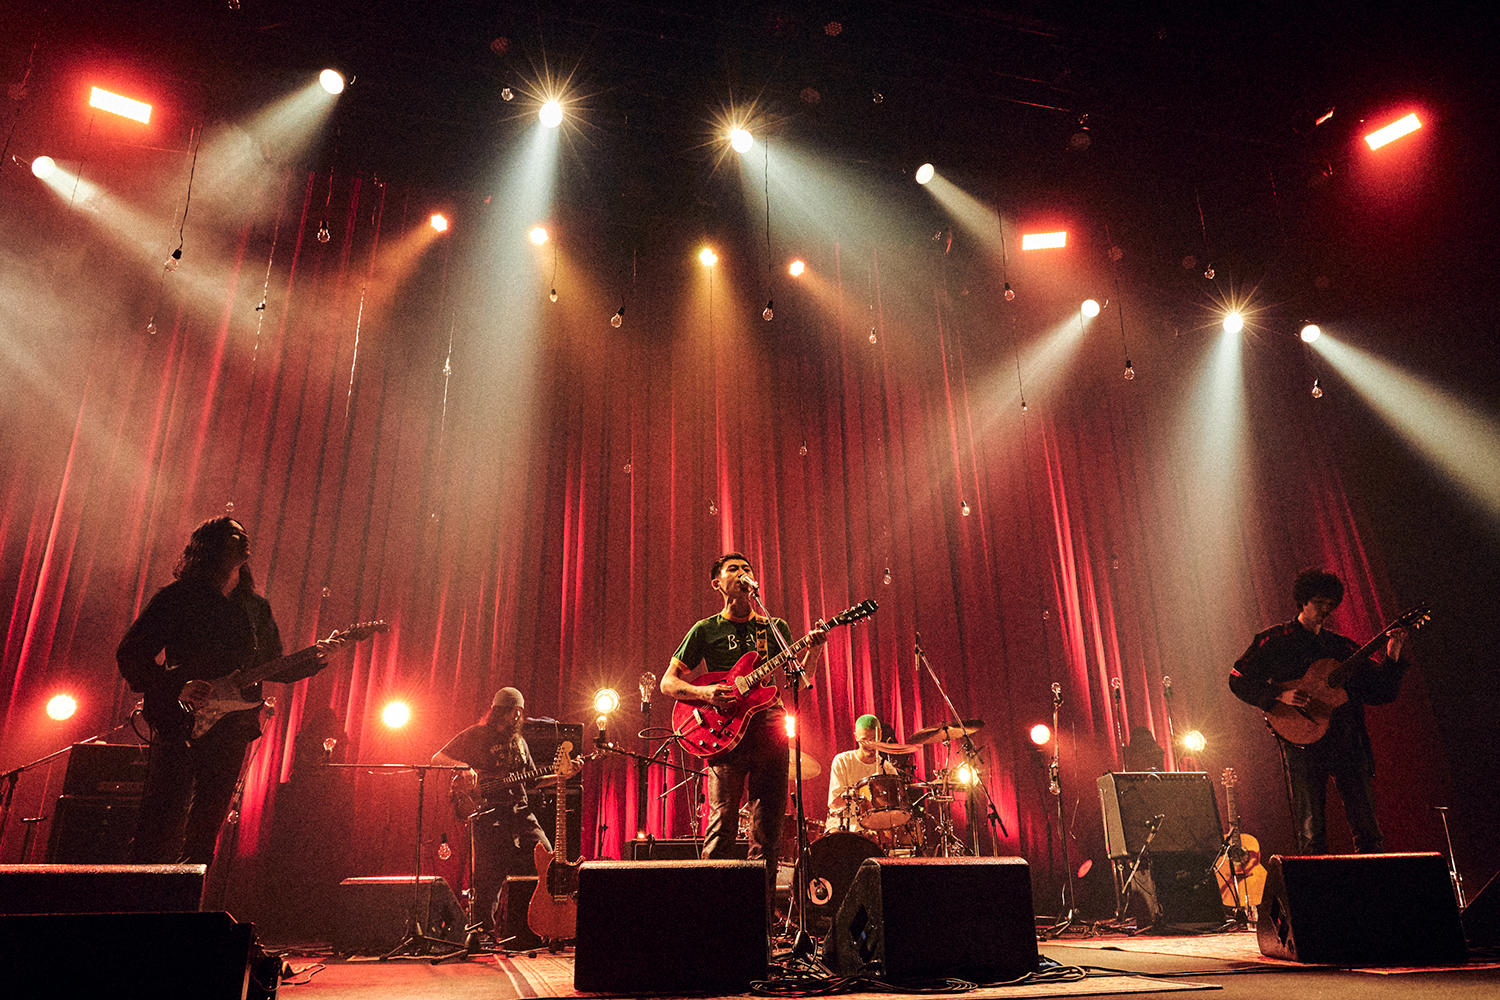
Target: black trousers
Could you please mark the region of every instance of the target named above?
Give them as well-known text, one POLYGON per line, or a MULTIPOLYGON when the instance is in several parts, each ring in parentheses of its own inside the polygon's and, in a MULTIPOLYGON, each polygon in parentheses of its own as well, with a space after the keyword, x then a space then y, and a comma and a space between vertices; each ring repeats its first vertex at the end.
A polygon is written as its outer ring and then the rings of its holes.
POLYGON ((1332 778, 1343 802, 1346 817, 1353 833, 1356 850, 1361 853, 1379 852, 1383 841, 1374 806, 1373 778, 1361 755, 1318 744, 1301 749, 1278 739, 1286 778, 1292 819, 1299 852, 1306 854, 1327 853, 1326 807, 1328 781, 1332 778))
POLYGON ((152 745, 148 754, 147 775, 130 855, 134 863, 212 863, 221 826, 226 819, 250 739, 232 726, 220 726, 192 744, 165 741, 152 745))
POLYGON ((499 891, 506 876, 535 875, 534 847, 539 844, 551 852, 552 846, 531 810, 515 815, 503 807, 478 814, 473 820, 471 828, 471 846, 474 863, 470 920, 490 930, 498 926, 499 891))

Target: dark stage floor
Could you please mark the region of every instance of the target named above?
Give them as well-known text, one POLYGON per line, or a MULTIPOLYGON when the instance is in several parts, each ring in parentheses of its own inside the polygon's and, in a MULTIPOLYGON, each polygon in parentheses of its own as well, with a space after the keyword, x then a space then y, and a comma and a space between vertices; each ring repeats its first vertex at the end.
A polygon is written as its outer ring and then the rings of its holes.
MULTIPOLYGON (((1442 970, 1349 970, 1274 962, 1260 957, 1252 933, 1195 936, 1071 939, 1043 943, 1042 954, 1064 966, 1079 966, 1088 974, 1079 980, 986 988, 958 995, 991 998, 1119 995, 1132 993, 1212 991, 1227 998, 1314 997, 1324 1000, 1437 997, 1447 1000, 1489 999, 1500 991, 1500 963, 1475 957, 1467 968, 1442 970)), ((402 1000, 484 998, 488 1000, 581 995, 571 989, 572 952, 487 956, 437 965, 424 960, 334 959, 293 950, 285 957, 300 974, 281 987, 281 997, 315 997, 330 1000, 402 1000)), ((928 993, 872 992, 841 994, 860 997, 932 995, 928 993)))

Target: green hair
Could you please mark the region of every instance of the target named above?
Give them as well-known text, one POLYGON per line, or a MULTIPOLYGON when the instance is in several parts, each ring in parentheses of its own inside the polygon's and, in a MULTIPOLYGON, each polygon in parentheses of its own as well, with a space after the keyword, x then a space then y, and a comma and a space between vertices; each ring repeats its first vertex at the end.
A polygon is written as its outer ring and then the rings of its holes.
POLYGON ((874 714, 863 714, 855 720, 855 729, 870 729, 878 732, 881 728, 879 719, 874 714))

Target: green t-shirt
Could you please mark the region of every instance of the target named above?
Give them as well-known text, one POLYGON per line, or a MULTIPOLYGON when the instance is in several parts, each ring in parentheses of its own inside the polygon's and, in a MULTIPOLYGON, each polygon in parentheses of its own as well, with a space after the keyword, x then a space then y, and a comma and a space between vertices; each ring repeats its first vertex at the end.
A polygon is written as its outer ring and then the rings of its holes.
POLYGON ((722 612, 693 624, 673 656, 692 672, 701 665, 713 672, 729 671, 747 652, 758 652, 763 660, 778 654, 779 647, 770 633, 772 621, 789 646, 794 641, 786 622, 780 619, 770 620, 757 616, 743 622, 731 621, 722 612))

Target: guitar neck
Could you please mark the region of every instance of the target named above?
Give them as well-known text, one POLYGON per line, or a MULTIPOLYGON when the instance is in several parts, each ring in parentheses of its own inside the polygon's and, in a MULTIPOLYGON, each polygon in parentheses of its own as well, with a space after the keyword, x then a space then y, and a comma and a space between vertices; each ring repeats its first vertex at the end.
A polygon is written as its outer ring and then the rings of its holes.
POLYGON ((319 645, 315 644, 289 654, 243 670, 237 680, 238 687, 246 688, 263 681, 289 668, 303 666, 310 659, 315 657, 319 649, 319 645))
POLYGON ((745 675, 746 686, 752 686, 759 683, 778 669, 790 659, 810 644, 814 633, 809 633, 791 644, 788 649, 764 661, 754 670, 749 674, 745 675))
POLYGON ((1343 687, 1357 666, 1371 655, 1379 645, 1397 625, 1392 624, 1373 637, 1348 657, 1343 660, 1337 668, 1330 673, 1327 682, 1330 687, 1343 687))

